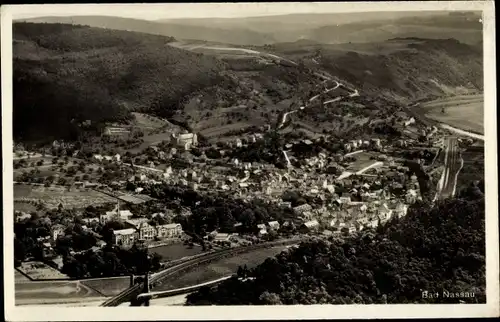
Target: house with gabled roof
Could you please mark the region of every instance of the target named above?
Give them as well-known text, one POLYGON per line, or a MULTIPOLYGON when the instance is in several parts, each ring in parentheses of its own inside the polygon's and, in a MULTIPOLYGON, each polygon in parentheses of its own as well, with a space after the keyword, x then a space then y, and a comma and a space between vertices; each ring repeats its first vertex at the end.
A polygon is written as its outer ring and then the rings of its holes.
POLYGON ((370 217, 365 225, 366 227, 375 228, 378 226, 380 221, 379 218, 375 217, 371 217, 371 219, 370 217))
POLYGON ((408 208, 408 205, 407 205, 403 203, 397 203, 393 211, 395 215, 399 218, 406 216, 408 208))
POLYGON ((308 231, 306 232, 316 231, 318 228, 319 230, 319 222, 316 220, 312 220, 307 222, 306 222, 301 226, 301 230, 308 231))
POLYGON ((134 244, 137 239, 138 235, 136 229, 132 228, 127 228, 129 229, 114 230, 113 232, 112 239, 112 243, 119 246, 124 247, 130 247, 134 244))
POLYGON ((392 214, 392 210, 388 207, 386 203, 384 203, 378 207, 377 212, 378 215, 381 221, 383 222, 387 221, 391 218, 392 214))
POLYGON ((156 228, 148 223, 146 222, 141 222, 137 228, 139 235, 139 239, 142 240, 153 240, 157 235, 156 228))
POLYGON ((302 215, 303 213, 308 212, 312 210, 312 206, 308 204, 302 204, 304 205, 297 206, 293 208, 294 213, 298 215, 302 215))

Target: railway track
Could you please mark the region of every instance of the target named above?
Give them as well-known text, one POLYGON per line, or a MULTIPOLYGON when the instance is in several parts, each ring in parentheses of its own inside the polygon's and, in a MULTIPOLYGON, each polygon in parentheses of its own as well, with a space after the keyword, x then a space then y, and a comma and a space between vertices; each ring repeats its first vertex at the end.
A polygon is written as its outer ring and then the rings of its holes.
MULTIPOLYGON (((298 243, 301 239, 291 239, 278 242, 273 242, 243 247, 222 250, 214 253, 210 253, 203 257, 193 258, 181 263, 168 268, 151 276, 150 281, 150 285, 153 287, 165 279, 175 275, 183 271, 197 266, 203 264, 226 257, 248 252, 255 250, 277 246, 298 243)), ((144 287, 144 283, 139 283, 125 290, 114 297, 105 301, 99 306, 106 307, 112 307, 120 305, 122 303, 134 300, 142 291, 144 287)))

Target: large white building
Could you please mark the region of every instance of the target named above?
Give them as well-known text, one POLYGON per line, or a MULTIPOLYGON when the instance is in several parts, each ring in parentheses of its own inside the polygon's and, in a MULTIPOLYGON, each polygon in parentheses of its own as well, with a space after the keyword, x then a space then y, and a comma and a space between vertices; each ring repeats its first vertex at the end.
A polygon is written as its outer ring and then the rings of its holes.
POLYGON ((156 226, 157 232, 157 237, 161 239, 164 238, 176 238, 182 236, 183 231, 181 225, 177 223, 171 223, 173 224, 168 224, 156 226))
POLYGON ((192 146, 197 146, 198 142, 197 139, 197 135, 194 133, 184 133, 182 134, 174 135, 175 140, 176 138, 176 143, 178 147, 181 147, 185 149, 185 150, 189 150, 192 146))

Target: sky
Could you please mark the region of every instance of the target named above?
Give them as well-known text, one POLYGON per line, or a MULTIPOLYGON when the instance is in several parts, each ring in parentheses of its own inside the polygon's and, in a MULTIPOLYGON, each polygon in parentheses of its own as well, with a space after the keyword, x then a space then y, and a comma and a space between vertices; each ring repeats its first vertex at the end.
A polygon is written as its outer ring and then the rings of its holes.
MULTIPOLYGON (((21 19, 45 16, 105 15, 150 20, 184 18, 232 18, 307 13, 328 13, 351 12, 382 11, 433 10, 460 9, 464 3, 440 1, 441 2, 392 2, 388 4, 381 2, 363 2, 351 3, 325 2, 319 3, 315 2, 263 3, 182 3, 156 4, 114 4, 110 5, 96 4, 82 4, 60 5, 55 4, 10 6, 13 19, 21 19)), ((470 2, 466 5, 469 9, 474 4, 470 2)))

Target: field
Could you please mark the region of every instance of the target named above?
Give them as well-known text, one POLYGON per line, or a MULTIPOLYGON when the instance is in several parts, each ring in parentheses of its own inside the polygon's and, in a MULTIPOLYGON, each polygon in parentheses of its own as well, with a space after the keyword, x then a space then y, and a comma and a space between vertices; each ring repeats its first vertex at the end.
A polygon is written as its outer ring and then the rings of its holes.
MULTIPOLYGON (((14 181, 18 180, 22 176, 23 172, 30 173, 33 169, 38 169, 40 173, 34 173, 30 175, 34 178, 44 178, 58 174, 62 177, 64 177, 67 183, 78 181, 81 181, 84 175, 88 175, 88 180, 93 181, 96 177, 97 173, 96 171, 99 167, 99 165, 92 163, 86 163, 84 171, 80 171, 78 168, 79 163, 83 161, 83 160, 75 158, 70 158, 66 164, 53 164, 53 158, 44 157, 33 161, 28 160, 27 166, 16 169, 14 169, 14 181), (76 175, 69 175, 63 172, 73 167, 76 171, 76 175), (42 160, 43 160, 43 164, 39 166, 36 166, 36 162, 42 160)), ((58 161, 62 163, 62 160, 58 161)))
POLYGON ((23 301, 36 300, 42 301, 45 300, 60 300, 62 302, 70 298, 99 297, 103 296, 98 292, 84 285, 78 281, 51 281, 49 282, 31 282, 19 283, 15 285, 15 294, 16 302, 19 300, 23 301))
POLYGON ((196 246, 190 248, 186 245, 180 243, 176 243, 178 244, 174 244, 150 248, 150 253, 157 253, 163 257, 163 261, 168 261, 180 259, 184 257, 197 255, 203 252, 201 246, 196 246))
POLYGON ((29 203, 23 202, 16 202, 15 200, 14 205, 14 210, 23 212, 30 213, 37 210, 37 207, 34 205, 29 203))
POLYGON ((370 157, 374 156, 374 154, 367 152, 362 152, 354 154, 351 156, 356 159, 356 161, 352 162, 347 169, 347 171, 354 172, 360 171, 364 168, 369 166, 374 163, 378 161, 374 160, 371 160, 370 157))
POLYGON ((56 208, 60 203, 66 208, 84 208, 90 205, 94 205, 112 202, 116 202, 116 199, 109 196, 90 189, 80 189, 56 186, 47 187, 21 184, 16 184, 14 187, 14 201, 42 201, 48 208, 56 208))
POLYGON ((476 95, 469 95, 455 96, 436 100, 424 103, 420 105, 426 116, 437 121, 448 124, 461 129, 483 134, 484 132, 484 128, 483 119, 484 115, 483 94, 478 94, 476 95), (443 108, 446 113, 441 113, 443 108))
POLYGON ((124 276, 124 277, 107 278, 99 279, 82 280, 80 283, 100 293, 105 296, 113 296, 128 288, 130 285, 130 277, 124 276))
POLYGON ((41 262, 25 262, 17 269, 21 272, 28 276, 33 280, 54 279, 66 279, 69 277, 66 275, 61 273, 57 270, 41 262))
POLYGON ((141 128, 150 129, 155 129, 163 127, 169 124, 170 123, 166 121, 157 117, 146 114, 134 112, 133 114, 136 120, 136 126, 141 128))
POLYGON ((139 145, 135 147, 124 150, 133 153, 138 153, 144 150, 150 146, 161 143, 163 141, 171 142, 170 141, 172 136, 172 132, 165 132, 161 133, 145 135, 141 138, 145 141, 139 145))
POLYGON ((246 122, 237 122, 239 123, 235 123, 217 127, 205 129, 201 130, 200 133, 204 136, 208 138, 214 138, 212 137, 222 136, 229 131, 240 130, 247 127, 252 127, 250 126, 254 125, 246 122))
POLYGON ((247 265, 249 267, 255 267, 269 257, 273 257, 282 251, 286 247, 282 246, 278 246, 276 247, 263 249, 239 255, 234 257, 221 259, 220 261, 213 262, 209 264, 198 267, 181 275, 165 281, 154 289, 158 291, 166 290, 184 287, 199 284, 227 276, 228 276, 236 272, 239 266, 247 265))

